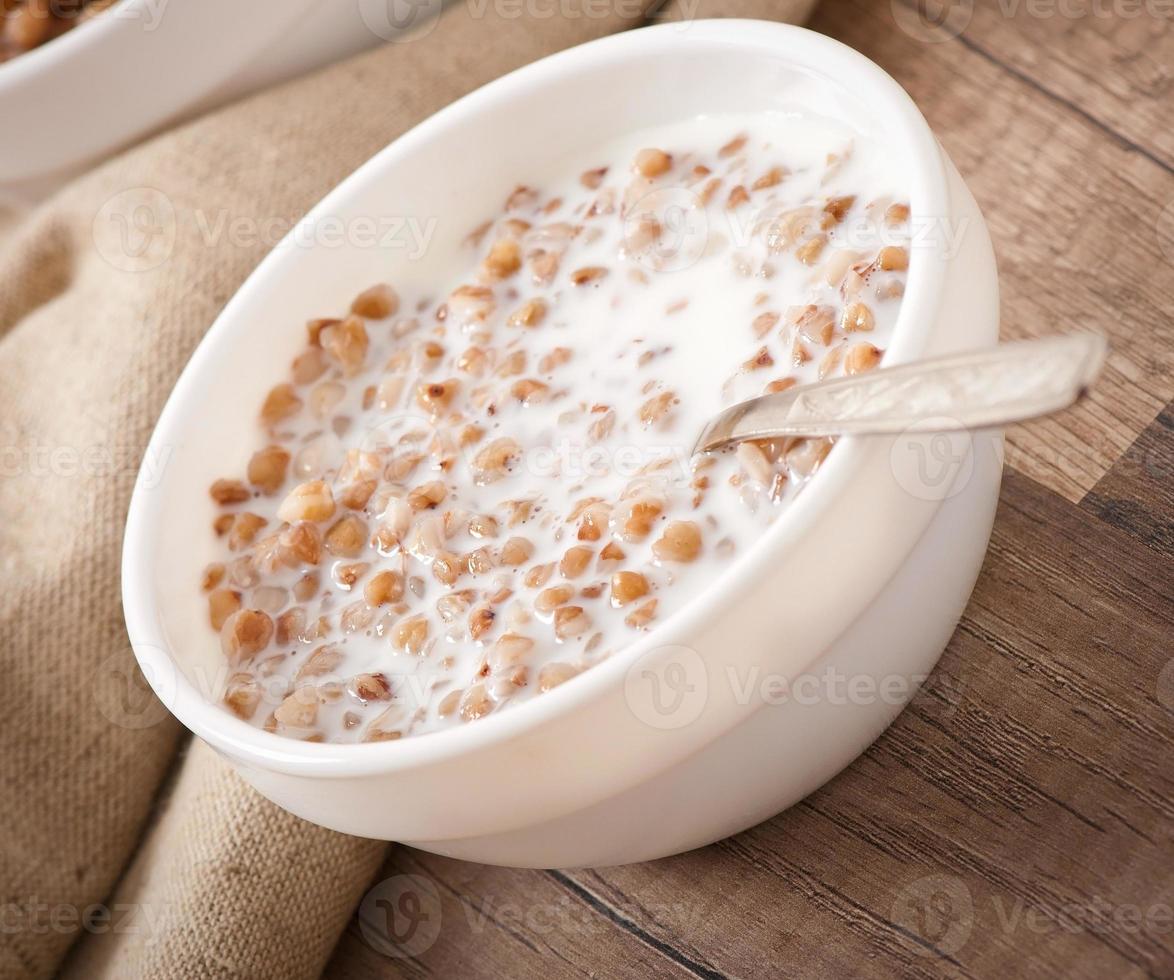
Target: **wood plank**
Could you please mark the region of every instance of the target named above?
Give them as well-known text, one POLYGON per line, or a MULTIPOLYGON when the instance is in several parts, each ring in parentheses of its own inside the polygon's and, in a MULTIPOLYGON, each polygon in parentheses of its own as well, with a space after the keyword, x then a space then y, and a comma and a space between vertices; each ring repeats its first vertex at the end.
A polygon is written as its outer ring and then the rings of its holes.
MULTIPOLYGON (((895 28, 890 5, 856 0, 830 0, 819 7, 811 25, 854 46, 894 75, 916 100, 974 192, 988 220, 1000 265, 1004 338, 1092 328, 1106 332, 1113 344, 1108 370, 1090 400, 1071 412, 1009 431, 1008 462, 1074 501, 1081 500, 1174 395, 1174 257, 1159 244, 1158 216, 1174 199, 1174 178, 1168 170, 1110 137, 1098 124, 958 41, 924 44, 895 28)), ((1172 28, 1164 26, 1163 43, 1168 44, 1172 28)), ((966 38, 984 22, 977 18, 966 38)))
POLYGON ((1103 520, 1129 532, 1166 557, 1174 556, 1174 405, 1170 405, 1144 431, 1126 453, 1083 499, 1080 505, 1103 520))
MULTIPOLYGON (((1163 682, 1174 610, 1170 581, 1159 574, 1163 559, 1143 543, 1019 475, 1008 476, 988 562, 964 620, 927 687, 882 738, 841 776, 795 808, 729 841, 668 860, 614 869, 557 873, 494 870, 396 849, 385 872, 431 875, 446 898, 441 936, 403 975, 561 977, 596 970, 602 975, 937 977, 1031 976, 1077 978, 1168 976, 1174 969, 1174 844, 1174 777, 1168 747, 1174 735, 1174 679, 1163 682), (490 920, 480 932, 470 928, 467 911, 487 904, 513 908, 509 922, 490 920), (551 917, 564 901, 579 912, 551 917)), ((378 955, 351 930, 328 976, 396 976, 403 966, 378 955)))
MULTIPOLYGON (((1174 166, 1174 31, 1170 30, 1174 7, 1166 0, 981 0, 968 2, 953 5, 973 12, 958 38, 961 43, 1015 71, 1051 95, 1170 168, 1174 166)), ((913 11, 915 0, 898 0, 913 11)))
MULTIPOLYGON (((348 928, 326 973, 334 980, 403 977, 508 977, 512 980, 547 980, 551 977, 593 975, 606 961, 608 977, 651 978, 704 975, 704 968, 690 962, 672 945, 652 941, 638 921, 650 914, 648 909, 620 902, 614 908, 583 900, 582 889, 561 874, 486 867, 395 847, 369 894, 393 893, 402 882, 412 897, 390 921, 359 913, 348 928), (410 947, 392 942, 389 934, 411 935, 411 922, 422 913, 430 918, 427 928, 414 936, 414 956, 403 955, 410 947)), ((676 925, 686 931, 692 923, 677 918, 676 925)), ((679 896, 669 910, 682 907, 679 896)))

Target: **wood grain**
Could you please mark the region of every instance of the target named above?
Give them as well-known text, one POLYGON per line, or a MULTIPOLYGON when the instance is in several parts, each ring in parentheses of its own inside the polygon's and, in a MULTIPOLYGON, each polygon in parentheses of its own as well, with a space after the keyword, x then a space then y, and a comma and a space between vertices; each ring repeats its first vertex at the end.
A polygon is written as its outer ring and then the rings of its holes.
MULTIPOLYGON (((935 44, 921 42, 896 26, 891 5, 856 1, 821 5, 812 26, 833 34, 878 62, 911 92, 968 183, 987 217, 999 262, 1005 339, 1080 329, 1104 331, 1113 345, 1108 370, 1090 400, 1073 411, 1009 431, 1008 461, 1074 502, 1082 498, 1174 395, 1174 231, 1162 217, 1163 209, 1174 206, 1174 173, 1107 132, 1083 113, 973 48, 995 43, 981 32, 991 26, 1008 29, 1003 19, 976 16, 958 40, 935 44)), ((1163 46, 1174 41, 1173 25, 1163 20, 1163 46)), ((1086 70, 1112 72, 1112 64, 1095 64, 1086 70)))
POLYGON ((1170 30, 1174 7, 1164 0, 1104 0, 981 0, 973 6, 973 16, 959 38, 960 42, 1023 77, 1025 81, 1101 126, 1111 137, 1155 158, 1169 168, 1174 165, 1174 32, 1170 30))
POLYGON ((1174 404, 1164 410, 1080 503, 1083 507, 1103 520, 1132 533, 1149 546, 1167 557, 1174 557, 1174 404))
POLYGON ((589 974, 604 962, 619 961, 628 964, 633 976, 669 976, 676 964, 634 934, 614 924, 612 910, 602 912, 584 903, 555 876, 542 872, 493 868, 446 859, 397 847, 381 873, 381 880, 400 881, 403 875, 425 882, 417 891, 423 899, 421 910, 439 924, 433 945, 417 956, 400 958, 380 953, 383 922, 356 918, 349 928, 327 973, 333 977, 504 977, 532 980, 589 974))

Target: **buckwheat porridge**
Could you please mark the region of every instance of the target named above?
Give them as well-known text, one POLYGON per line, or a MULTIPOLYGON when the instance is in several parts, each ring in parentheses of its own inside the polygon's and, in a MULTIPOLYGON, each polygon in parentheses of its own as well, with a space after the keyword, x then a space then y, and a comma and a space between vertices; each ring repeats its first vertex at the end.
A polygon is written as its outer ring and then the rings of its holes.
POLYGON ((829 440, 762 441, 721 456, 690 459, 689 450, 705 421, 727 404, 825 377, 871 370, 881 359, 898 311, 908 259, 909 211, 885 153, 843 125, 814 117, 757 115, 698 119, 634 134, 549 180, 529 182, 486 208, 449 280, 374 285, 333 317, 308 322, 304 347, 261 405, 257 450, 245 469, 212 485, 223 558, 204 572, 203 588, 228 666, 222 701, 236 716, 281 735, 308 740, 367 741, 394 739, 470 722, 566 683, 695 600, 757 538, 817 469, 832 446, 829 440))

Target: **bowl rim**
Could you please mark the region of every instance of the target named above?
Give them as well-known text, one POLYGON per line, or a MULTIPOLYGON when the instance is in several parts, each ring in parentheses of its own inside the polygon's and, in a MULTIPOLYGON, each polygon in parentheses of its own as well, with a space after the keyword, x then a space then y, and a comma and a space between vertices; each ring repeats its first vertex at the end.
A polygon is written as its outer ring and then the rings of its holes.
MULTIPOLYGON (((720 618, 790 542, 802 537, 813 517, 849 485, 866 463, 866 445, 859 437, 841 439, 813 479, 820 490, 799 495, 753 548, 720 574, 720 584, 701 602, 688 606, 564 686, 472 724, 388 742, 360 743, 311 743, 286 738, 245 723, 202 695, 164 646, 135 637, 162 635, 149 579, 152 514, 158 507, 137 479, 127 518, 122 565, 123 605, 128 631, 140 668, 164 704, 187 728, 240 763, 297 775, 344 778, 418 769, 516 738, 601 697, 623 681, 632 664, 652 650, 685 643, 705 625, 720 618)), ((906 92, 880 66, 841 42, 801 27, 758 20, 718 19, 693 21, 685 32, 678 24, 665 24, 622 32, 553 54, 478 88, 413 127, 357 168, 309 211, 306 221, 334 212, 372 179, 463 117, 506 101, 571 69, 606 69, 609 60, 665 51, 672 53, 688 42, 745 48, 757 54, 776 54, 791 65, 834 80, 867 105, 881 107, 909 150, 908 185, 912 215, 945 216, 951 212, 946 163, 929 125, 906 92)), ((944 283, 945 260, 937 249, 911 249, 908 282, 885 361, 894 364, 916 358, 929 342, 944 283)), ((212 357, 210 340, 233 328, 237 307, 258 282, 280 273, 283 250, 279 245, 264 258, 227 303, 190 358, 165 405, 151 437, 145 458, 187 425, 184 405, 195 393, 195 366, 212 357)))

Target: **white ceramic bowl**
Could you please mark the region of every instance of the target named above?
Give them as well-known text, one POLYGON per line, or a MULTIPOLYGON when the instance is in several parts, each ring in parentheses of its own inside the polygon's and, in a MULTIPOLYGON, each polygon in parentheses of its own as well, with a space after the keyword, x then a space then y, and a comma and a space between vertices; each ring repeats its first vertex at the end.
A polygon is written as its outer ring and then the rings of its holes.
POLYGON ((24 204, 43 196, 87 164, 165 124, 302 73, 390 39, 438 11, 442 0, 428 0, 412 8, 414 16, 397 25, 387 12, 396 0, 353 0, 347 3, 324 3, 313 0, 124 0, 108 11, 43 46, 0 65, 0 169, 0 200, 24 204))
POLYGON ((648 859, 695 847, 746 828, 800 799, 844 767, 886 727, 938 659, 967 601, 987 546, 1000 479, 1000 436, 950 445, 967 451, 935 475, 924 468, 943 459, 940 440, 844 439, 811 484, 748 553, 733 562, 706 595, 625 650, 550 693, 467 726, 397 742, 358 745, 308 744, 266 734, 208 702, 226 668, 197 593, 199 570, 213 557, 206 486, 216 477, 242 469, 254 442, 241 434, 268 387, 302 342, 304 319, 340 307, 372 281, 406 281, 449 255, 483 209, 546 164, 633 129, 709 112, 778 108, 797 100, 883 135, 907 177, 915 229, 928 229, 913 246, 907 289, 888 359, 892 363, 992 344, 997 340, 997 280, 989 239, 975 203, 908 96, 878 67, 839 43, 802 29, 750 21, 714 21, 637 30, 567 51, 500 79, 437 114, 373 158, 313 209, 305 227, 391 216, 438 221, 427 259, 413 265, 404 249, 343 244, 304 233, 274 250, 225 309, 189 363, 159 421, 131 507, 124 551, 124 601, 130 635, 142 669, 167 707, 274 802, 316 823, 354 834, 402 841, 447 855, 518 866, 602 865, 648 859), (793 683, 785 702, 762 690, 771 674, 793 683), (924 243, 935 228, 958 232, 951 250, 924 243))

